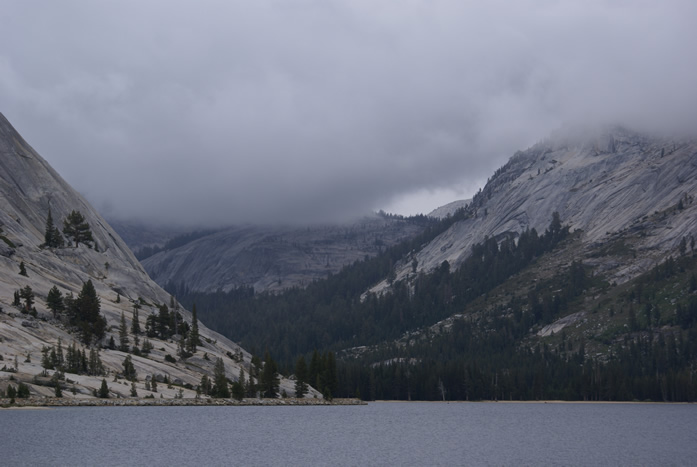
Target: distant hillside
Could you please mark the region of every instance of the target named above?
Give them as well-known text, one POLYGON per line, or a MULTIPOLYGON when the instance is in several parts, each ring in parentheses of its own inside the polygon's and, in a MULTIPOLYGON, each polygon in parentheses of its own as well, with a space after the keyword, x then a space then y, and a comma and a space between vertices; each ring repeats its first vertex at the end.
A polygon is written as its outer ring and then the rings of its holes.
MULTIPOLYGON (((358 260, 373 256, 391 246, 415 236, 434 221, 423 216, 408 218, 385 215, 374 215, 346 224, 285 227, 251 226, 231 227, 207 234, 195 235, 185 242, 170 241, 162 250, 142 260, 143 265, 153 279, 161 285, 183 286, 195 291, 212 292, 218 290, 228 291, 241 286, 253 287, 256 291, 277 291, 295 287, 304 287, 312 282, 338 272, 341 268, 358 260)), ((177 238, 188 239, 183 236, 177 238)))

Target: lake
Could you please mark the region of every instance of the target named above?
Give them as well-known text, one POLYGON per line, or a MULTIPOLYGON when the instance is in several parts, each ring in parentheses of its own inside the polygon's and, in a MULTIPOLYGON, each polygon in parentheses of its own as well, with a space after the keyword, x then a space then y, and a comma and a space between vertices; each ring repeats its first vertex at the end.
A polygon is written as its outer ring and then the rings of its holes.
POLYGON ((697 404, 493 403, 454 403, 378 402, 363 406, 246 407, 87 407, 19 410, 0 410, 0 462, 4 465, 68 465, 72 466, 119 465, 167 466, 172 465, 308 466, 313 465, 351 466, 384 465, 426 466, 487 465, 697 465, 697 404))

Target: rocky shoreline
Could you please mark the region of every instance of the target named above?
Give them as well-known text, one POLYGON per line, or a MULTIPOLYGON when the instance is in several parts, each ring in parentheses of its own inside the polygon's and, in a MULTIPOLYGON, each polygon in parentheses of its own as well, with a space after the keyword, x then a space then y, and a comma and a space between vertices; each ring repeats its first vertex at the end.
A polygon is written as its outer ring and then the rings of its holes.
POLYGON ((10 399, 0 399, 0 407, 4 408, 19 407, 93 407, 116 406, 351 406, 368 405, 359 399, 337 399, 329 400, 310 398, 299 399, 295 398, 275 399, 266 399, 250 398, 241 400, 204 398, 197 399, 187 398, 179 399, 135 398, 85 399, 53 398, 45 397, 35 398, 31 397, 26 399, 15 399, 15 403, 10 403, 10 399))

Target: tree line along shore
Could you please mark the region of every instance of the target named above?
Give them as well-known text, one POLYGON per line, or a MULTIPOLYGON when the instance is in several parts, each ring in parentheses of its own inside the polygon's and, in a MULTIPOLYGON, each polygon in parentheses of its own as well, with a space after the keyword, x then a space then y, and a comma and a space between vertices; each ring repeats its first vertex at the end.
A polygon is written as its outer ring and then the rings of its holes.
POLYGON ((260 398, 246 398, 241 400, 233 399, 209 398, 156 399, 146 398, 75 399, 44 397, 35 398, 31 397, 26 399, 15 399, 13 403, 10 399, 0 399, 0 407, 4 408, 17 407, 68 407, 119 406, 345 406, 366 405, 367 403, 355 398, 336 398, 330 401, 318 398, 288 398, 282 399, 260 398))

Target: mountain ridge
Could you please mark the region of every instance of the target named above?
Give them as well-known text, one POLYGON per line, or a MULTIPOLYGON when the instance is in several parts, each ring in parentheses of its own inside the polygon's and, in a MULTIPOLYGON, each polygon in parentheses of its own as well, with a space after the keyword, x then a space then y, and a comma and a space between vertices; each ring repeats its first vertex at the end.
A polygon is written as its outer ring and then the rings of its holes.
POLYGON ((257 291, 279 291, 294 287, 303 287, 314 281, 336 273, 344 266, 378 253, 384 249, 416 235, 432 222, 423 216, 415 219, 378 214, 343 224, 300 226, 238 226, 228 227, 194 240, 174 249, 159 252, 141 261, 152 278, 162 286, 172 285, 205 292, 226 291, 243 286, 252 287, 257 291))
MULTIPOLYGON (((446 260, 456 269, 469 254, 471 246, 487 237, 498 237, 509 234, 516 236, 527 229, 535 229, 540 232, 549 224, 551 212, 558 212, 572 230, 582 230, 585 241, 590 243, 602 241, 612 233, 631 228, 645 217, 677 205, 681 199, 697 191, 697 144, 691 140, 678 143, 668 139, 653 139, 617 126, 584 138, 562 133, 517 153, 495 173, 484 188, 473 199, 467 209, 468 218, 458 223, 415 255, 419 271, 432 271, 446 260)), ((622 282, 646 270, 679 245, 681 238, 697 230, 697 216, 682 216, 679 224, 657 225, 653 233, 637 246, 647 253, 639 266, 633 264, 627 269, 618 268, 613 279, 622 282)), ((411 263, 401 262, 396 271, 397 278, 403 278, 410 274, 411 263)), ((371 290, 381 291, 388 284, 384 281, 371 290)), ((690 205, 690 213, 696 208, 690 205)))

